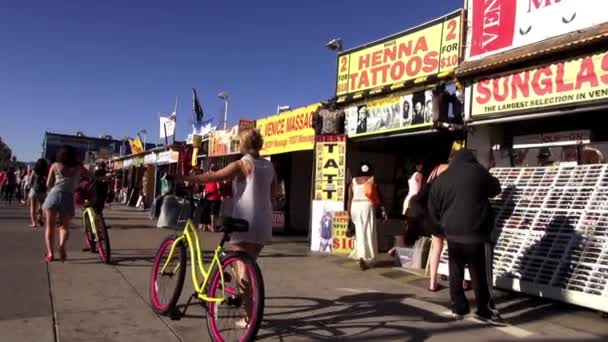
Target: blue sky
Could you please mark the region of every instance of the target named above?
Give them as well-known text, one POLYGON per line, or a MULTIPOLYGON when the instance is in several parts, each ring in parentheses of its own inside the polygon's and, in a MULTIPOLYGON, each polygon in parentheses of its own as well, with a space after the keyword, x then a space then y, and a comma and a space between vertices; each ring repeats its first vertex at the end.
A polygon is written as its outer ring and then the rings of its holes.
POLYGON ((155 142, 158 128, 157 112, 171 112, 177 95, 180 99, 178 115, 178 139, 184 139, 192 119, 191 87, 197 88, 206 116, 221 117, 224 105, 215 95, 222 90, 230 93, 229 117, 233 122, 239 118, 257 119, 274 113, 278 104, 296 107, 332 97, 335 87, 335 54, 323 47, 333 37, 343 37, 345 48, 350 48, 417 25, 462 7, 464 0, 406 1, 313 0, 305 1, 189 1, 132 0, 76 1, 38 1, 20 0, 0 5, 0 134, 21 160, 32 160, 39 157, 44 131, 71 133, 81 130, 92 137, 106 133, 118 138, 134 135, 142 127, 149 131, 148 141, 155 142))

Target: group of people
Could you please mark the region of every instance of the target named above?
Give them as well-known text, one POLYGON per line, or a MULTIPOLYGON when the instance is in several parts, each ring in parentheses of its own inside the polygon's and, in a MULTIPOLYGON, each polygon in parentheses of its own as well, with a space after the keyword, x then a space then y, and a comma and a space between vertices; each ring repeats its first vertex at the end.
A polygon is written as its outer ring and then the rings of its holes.
POLYGON ((27 204, 28 197, 31 186, 31 181, 33 170, 29 167, 25 168, 21 166, 17 171, 14 167, 10 167, 0 172, 0 193, 6 202, 6 206, 12 206, 13 196, 17 201, 23 205, 27 204))
POLYGON ((11 207, 13 196, 21 205, 29 207, 31 224, 29 225, 32 227, 42 226, 44 223, 41 206, 45 198, 46 188, 46 176, 48 168, 48 164, 45 159, 39 159, 33 167, 21 168, 17 171, 12 167, 0 172, 0 191, 5 201, 5 205, 11 207))
MULTIPOLYGON (((445 241, 448 245, 449 267, 449 287, 454 317, 460 318, 469 313, 470 309, 464 293, 468 283, 465 279, 465 268, 468 267, 477 302, 477 317, 491 323, 501 324, 501 319, 495 308, 492 296, 492 248, 491 233, 494 227, 493 211, 489 199, 498 195, 501 191, 500 183, 477 160, 471 150, 453 150, 449 163, 436 165, 428 175, 423 174, 423 162, 416 162, 416 168, 408 182, 409 190, 403 204, 403 214, 406 218, 405 231, 406 241, 415 241, 422 236, 433 236, 430 254, 430 278, 429 291, 438 291, 437 272, 445 241)), ((349 187, 348 206, 351 222, 355 229, 355 247, 351 255, 358 263, 362 270, 368 269, 378 255, 376 226, 378 220, 386 221, 387 216, 382 197, 374 178, 373 167, 369 162, 362 162, 349 187)))

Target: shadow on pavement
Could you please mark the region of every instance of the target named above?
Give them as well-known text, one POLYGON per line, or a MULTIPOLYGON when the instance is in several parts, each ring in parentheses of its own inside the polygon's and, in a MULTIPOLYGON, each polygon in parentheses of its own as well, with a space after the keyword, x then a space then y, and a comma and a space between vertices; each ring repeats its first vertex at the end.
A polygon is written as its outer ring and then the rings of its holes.
POLYGON ((345 296, 332 300, 303 297, 271 297, 266 300, 265 320, 258 339, 276 339, 288 341, 290 338, 301 337, 325 341, 341 340, 356 341, 362 341, 406 338, 410 341, 422 341, 431 336, 428 329, 417 328, 403 325, 404 322, 419 322, 442 323, 452 322, 451 319, 401 303, 408 296, 391 294, 375 293, 364 293, 345 296), (285 301, 285 305, 280 304, 285 301))

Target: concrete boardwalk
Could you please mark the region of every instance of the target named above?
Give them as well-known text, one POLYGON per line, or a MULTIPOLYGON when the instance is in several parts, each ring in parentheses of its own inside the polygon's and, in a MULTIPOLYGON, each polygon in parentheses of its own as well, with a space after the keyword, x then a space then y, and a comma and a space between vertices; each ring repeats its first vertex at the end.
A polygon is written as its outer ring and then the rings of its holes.
MULTIPOLYGON (((456 322, 447 317, 448 292, 430 293, 425 290, 425 280, 387 266, 364 272, 358 271, 353 262, 335 257, 309 254, 307 242, 283 238, 274 242, 265 249, 259 261, 264 275, 267 295, 264 324, 257 339, 264 341, 505 341, 520 339, 551 341, 599 341, 608 339, 608 324, 595 313, 567 305, 519 295, 514 293, 500 293, 499 307, 510 325, 502 328, 491 327, 469 318, 456 322)), ((80 252, 83 242, 79 223, 75 224, 69 246, 69 260, 64 263, 55 262, 47 266, 43 261, 42 229, 34 231, 27 226, 25 209, 6 208, 0 202, 0 269, 3 275, 0 281, 0 299, 4 306, 0 313, 0 341, 209 341, 201 305, 191 305, 186 316, 177 322, 158 316, 148 307, 148 282, 152 259, 159 242, 172 231, 152 228, 142 213, 129 208, 117 208, 107 211, 107 220, 112 226, 110 232, 114 265, 102 265, 95 254, 80 252)), ((211 250, 219 238, 218 234, 200 233, 206 250, 211 250)), ((192 290, 188 279, 180 302, 183 306, 192 290)))

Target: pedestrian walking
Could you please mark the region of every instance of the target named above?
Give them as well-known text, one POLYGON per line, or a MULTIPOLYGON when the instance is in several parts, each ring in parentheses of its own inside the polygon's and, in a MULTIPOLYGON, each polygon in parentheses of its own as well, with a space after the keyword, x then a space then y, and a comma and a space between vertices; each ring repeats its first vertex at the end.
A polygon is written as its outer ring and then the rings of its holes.
MULTIPOLYGON (((206 211, 210 217, 209 224, 205 229, 215 233, 216 223, 217 223, 216 219, 219 217, 221 201, 220 187, 220 183, 217 181, 209 181, 204 184, 204 194, 205 202, 207 210, 206 211)), ((219 170, 215 164, 211 164, 209 168, 209 172, 216 172, 219 170)))
POLYGON ((355 177, 353 178, 349 187, 348 200, 348 210, 350 214, 350 218, 355 227, 355 247, 350 257, 357 260, 361 270, 366 270, 372 265, 378 253, 377 238, 377 227, 376 209, 380 210, 382 220, 387 221, 387 216, 386 211, 382 203, 381 195, 378 189, 373 176, 373 169, 371 164, 363 161, 360 165, 355 177))
POLYGON ((89 173, 78 159, 77 151, 73 146, 65 145, 60 148, 57 154, 56 162, 51 165, 48 176, 47 181, 48 194, 42 206, 45 212, 46 224, 45 236, 46 248, 45 260, 48 262, 55 260, 54 245, 54 240, 56 220, 58 215, 60 222, 59 230, 59 258, 64 261, 67 257, 65 246, 69 236, 70 222, 75 214, 74 203, 74 193, 79 185, 81 177, 92 178, 89 173))
POLYGON ((17 175, 16 175, 14 167, 10 167, 6 175, 6 180, 4 186, 4 198, 6 202, 6 206, 10 207, 12 203, 12 199, 14 195, 17 185, 17 175))
POLYGON ((500 316, 494 305, 492 285, 492 261, 491 234, 494 227, 494 220, 493 211, 489 199, 499 194, 501 190, 499 181, 488 172, 477 160, 470 150, 462 150, 457 152, 442 175, 436 178, 430 190, 428 208, 431 220, 439 224, 448 242, 450 292, 453 315, 458 318, 470 313, 470 308, 464 292, 463 285, 465 267, 468 265, 477 303, 477 317, 490 323, 497 324, 502 324, 500 316))
POLYGON ((44 222, 43 218, 42 205, 45 199, 47 190, 46 183, 46 179, 48 172, 48 164, 46 160, 41 158, 36 161, 31 178, 31 188, 28 194, 30 209, 30 216, 31 222, 30 227, 34 228, 39 225, 42 226, 44 222))
POLYGON ((30 200, 29 195, 31 187, 31 183, 33 176, 33 169, 32 169, 28 166, 26 173, 22 181, 21 187, 23 195, 23 199, 22 202, 25 206, 29 206, 30 205, 29 200, 30 200))
POLYGON ((0 170, 0 196, 1 198, 4 194, 4 187, 7 180, 7 172, 5 169, 1 169, 3 170, 0 170))

